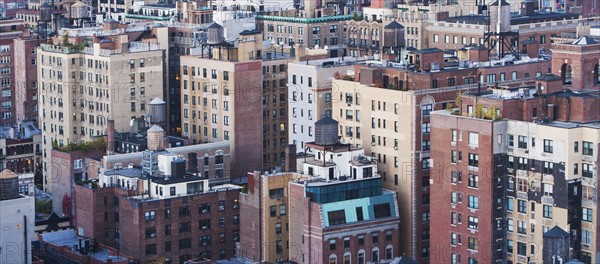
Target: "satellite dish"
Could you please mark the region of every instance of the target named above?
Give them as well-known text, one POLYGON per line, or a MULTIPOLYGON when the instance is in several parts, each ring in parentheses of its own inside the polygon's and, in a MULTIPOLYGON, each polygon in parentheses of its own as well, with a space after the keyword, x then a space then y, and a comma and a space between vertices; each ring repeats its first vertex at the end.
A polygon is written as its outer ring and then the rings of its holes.
POLYGON ((314 49, 319 49, 319 45, 318 44, 314 46, 314 49))
POLYGON ((324 50, 328 50, 328 46, 324 46, 323 48, 324 50))
POLYGON ((134 120, 136 119, 134 119, 130 120, 130 124, 129 122, 130 127, 133 127, 134 123, 134 120))

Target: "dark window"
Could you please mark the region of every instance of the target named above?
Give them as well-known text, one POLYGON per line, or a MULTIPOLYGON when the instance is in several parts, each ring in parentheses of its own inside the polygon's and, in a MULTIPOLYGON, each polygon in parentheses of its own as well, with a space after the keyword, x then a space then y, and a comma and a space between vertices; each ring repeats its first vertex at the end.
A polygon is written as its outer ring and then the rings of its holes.
POLYGON ((344 224, 346 223, 345 212, 344 210, 336 210, 338 211, 334 211, 328 212, 329 225, 331 226, 332 225, 344 224))
POLYGON ((282 188, 277 188, 279 189, 275 189, 269 190, 269 196, 271 199, 275 199, 282 198, 284 195, 284 189, 282 188))
POLYGON ((179 217, 181 217, 190 216, 191 214, 191 210, 190 206, 183 206, 185 207, 180 207, 179 210, 179 215, 178 213, 179 217))
POLYGON ((363 221, 364 219, 362 207, 356 207, 357 222, 358 221, 363 221))
POLYGON ((151 255, 156 254, 156 244, 150 244, 145 246, 146 255, 151 255))
POLYGON ((390 205, 389 203, 385 203, 383 204, 377 204, 373 206, 374 213, 375 215, 373 216, 377 219, 378 218, 388 217, 391 216, 391 210, 390 205))

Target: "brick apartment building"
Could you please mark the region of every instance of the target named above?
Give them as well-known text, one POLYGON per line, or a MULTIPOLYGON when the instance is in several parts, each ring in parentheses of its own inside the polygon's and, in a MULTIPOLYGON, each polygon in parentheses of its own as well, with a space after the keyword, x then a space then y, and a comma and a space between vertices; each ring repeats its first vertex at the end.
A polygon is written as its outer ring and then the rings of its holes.
POLYGON ((395 192, 382 189, 380 176, 355 180, 351 179, 345 181, 301 180, 289 183, 290 219, 290 259, 294 260, 299 263, 370 263, 386 260, 392 260, 401 255, 398 205, 395 192), (349 196, 349 192, 355 195, 349 196))
POLYGON ((38 116, 37 69, 37 47, 47 40, 38 38, 35 34, 28 36, 22 36, 13 40, 14 51, 14 63, 15 89, 14 98, 15 120, 18 122, 27 120, 32 121, 37 125, 38 116))
POLYGON ((479 89, 478 82, 483 87, 497 83, 513 83, 532 82, 535 76, 542 76, 549 71, 550 61, 542 59, 526 62, 516 60, 514 64, 493 66, 488 62, 487 49, 475 46, 458 51, 456 57, 448 58, 441 49, 434 48, 411 51, 407 53, 407 67, 392 63, 369 66, 365 64, 356 65, 352 80, 334 79, 333 84, 337 89, 337 96, 333 97, 332 116, 339 121, 341 138, 344 142, 363 147, 366 154, 378 159, 378 169, 382 176, 384 188, 397 191, 400 204, 406 205, 400 208, 403 225, 401 225, 401 252, 420 261, 428 261, 430 233, 428 226, 432 219, 430 215, 429 185, 431 165, 430 152, 431 145, 431 134, 430 111, 452 107, 458 94, 479 89))
MULTIPOLYGON (((593 93, 577 93, 570 91, 537 90, 543 85, 538 82, 536 86, 522 87, 518 89, 494 89, 480 93, 462 95, 459 110, 433 112, 432 117, 432 147, 431 156, 435 163, 431 197, 435 210, 431 210, 431 217, 438 220, 431 223, 432 253, 431 261, 458 263, 497 262, 506 259, 511 263, 534 262, 548 263, 550 255, 542 254, 543 234, 556 225, 570 233, 571 259, 578 259, 586 263, 596 262, 597 206, 595 199, 597 192, 597 151, 600 133, 598 104, 600 97, 593 93)), ((554 81, 560 86, 560 79, 556 77, 554 81)))
POLYGON ((235 256, 236 244, 239 240, 240 226, 239 207, 238 203, 240 187, 228 184, 222 185, 212 183, 215 175, 223 174, 224 167, 229 167, 229 159, 224 156, 229 156, 228 144, 215 143, 182 147, 163 150, 149 139, 149 149, 143 152, 113 155, 105 157, 98 170, 98 176, 74 187, 75 191, 75 225, 81 234, 113 247, 123 253, 131 256, 141 263, 156 261, 163 263, 182 263, 193 258, 226 259, 235 256), (188 160, 183 160, 177 153, 185 155, 188 160), (215 164, 208 164, 208 160, 214 160, 215 164))
POLYGON ((24 27, 21 21, 14 19, 0 20, 0 28, 2 32, 0 35, 0 89, 2 93, 0 100, 2 106, 0 109, 0 125, 15 125, 15 98, 17 81, 15 77, 17 70, 25 70, 25 68, 15 68, 15 61, 17 54, 24 51, 15 49, 14 41, 20 37, 23 33, 24 27))
POLYGON ((217 24, 213 24, 209 30, 213 30, 221 36, 219 43, 222 47, 209 48, 210 55, 205 58, 194 56, 181 56, 181 85, 182 125, 183 129, 182 136, 191 140, 194 144, 221 141, 230 141, 232 154, 240 158, 233 164, 232 170, 234 177, 239 177, 249 171, 263 167, 262 143, 262 116, 257 114, 262 111, 260 100, 262 94, 261 84, 262 80, 260 55, 262 50, 262 42, 259 32, 248 31, 243 35, 237 48, 228 48, 223 38, 223 28, 217 24))

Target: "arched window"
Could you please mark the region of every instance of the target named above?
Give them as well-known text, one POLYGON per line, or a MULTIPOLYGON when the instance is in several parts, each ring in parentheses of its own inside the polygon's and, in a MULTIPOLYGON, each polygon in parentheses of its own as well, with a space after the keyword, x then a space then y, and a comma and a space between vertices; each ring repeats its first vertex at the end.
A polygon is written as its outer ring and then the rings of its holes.
POLYGON ((393 247, 392 245, 388 245, 386 246, 385 255, 385 259, 391 260, 392 258, 393 260, 393 247))
POLYGON ((349 252, 345 252, 343 258, 343 264, 351 264, 351 253, 349 252))
POLYGON ((365 252, 362 248, 361 251, 360 249, 357 255, 357 264, 365 264, 365 252))
POLYGON ((570 85, 572 84, 572 68, 571 66, 567 64, 563 64, 563 65, 561 68, 561 72, 563 83, 563 84, 570 85))
POLYGON ((378 262, 379 260, 379 249, 376 247, 372 249, 372 255, 371 262, 378 262))
POLYGON ((329 258, 329 264, 337 264, 337 256, 335 254, 331 254, 329 258))
POLYGON ((600 63, 599 63, 595 65, 594 70, 594 84, 596 85, 600 85, 600 63))

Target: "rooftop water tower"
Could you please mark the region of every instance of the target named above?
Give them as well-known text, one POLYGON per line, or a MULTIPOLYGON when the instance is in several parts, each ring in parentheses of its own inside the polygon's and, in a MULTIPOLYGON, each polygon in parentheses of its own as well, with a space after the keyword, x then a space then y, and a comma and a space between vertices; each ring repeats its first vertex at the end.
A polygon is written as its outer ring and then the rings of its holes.
POLYGON ((505 0, 497 0, 489 5, 489 9, 484 4, 481 10, 488 10, 488 24, 485 36, 485 46, 487 47, 490 61, 493 59, 498 60, 510 55, 514 56, 517 60, 521 58, 517 48, 519 46, 518 39, 519 35, 518 31, 511 31, 511 17, 510 4, 505 0))
POLYGON ((150 124, 155 125, 164 125, 166 121, 166 102, 160 98, 156 97, 149 103, 149 107, 148 120, 150 124))

